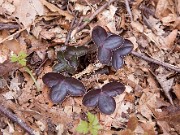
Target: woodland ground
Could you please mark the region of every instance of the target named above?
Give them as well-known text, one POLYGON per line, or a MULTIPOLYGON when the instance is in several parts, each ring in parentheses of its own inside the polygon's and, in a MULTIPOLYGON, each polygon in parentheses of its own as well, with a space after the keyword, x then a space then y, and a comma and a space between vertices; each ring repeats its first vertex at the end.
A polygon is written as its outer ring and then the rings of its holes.
POLYGON ((37 131, 33 134, 52 135, 74 135, 78 134, 76 128, 81 119, 83 119, 89 111, 96 115, 102 128, 99 132, 100 135, 110 135, 114 134, 123 135, 153 135, 157 134, 170 135, 176 135, 180 134, 180 30, 180 0, 86 0, 0 0, 0 113, 0 134, 7 135, 20 135, 27 134, 17 123, 8 118, 14 114, 28 125, 31 129, 37 131), (43 84, 42 77, 44 74, 52 71, 54 66, 57 62, 57 52, 65 49, 66 46, 85 46, 89 49, 86 54, 79 58, 80 60, 77 70, 73 73, 63 72, 65 76, 72 76, 81 81, 85 86, 88 91, 113 81, 120 81, 127 87, 124 93, 115 97, 116 103, 116 111, 111 115, 105 115, 99 112, 98 108, 88 108, 82 105, 82 97, 69 97, 61 104, 53 104, 49 99, 48 95, 49 91, 48 87, 43 84), (91 39, 91 33, 93 28, 98 25, 109 31, 130 40, 134 45, 133 52, 125 58, 125 62, 124 67, 116 71, 111 67, 100 64, 97 58, 97 50, 93 48, 94 44, 91 39), (37 83, 40 87, 38 91, 31 77, 20 64, 11 62, 10 57, 14 54, 18 54, 24 51, 27 55, 27 67, 32 71, 37 83), (13 114, 2 115, 2 106, 6 108, 13 114))

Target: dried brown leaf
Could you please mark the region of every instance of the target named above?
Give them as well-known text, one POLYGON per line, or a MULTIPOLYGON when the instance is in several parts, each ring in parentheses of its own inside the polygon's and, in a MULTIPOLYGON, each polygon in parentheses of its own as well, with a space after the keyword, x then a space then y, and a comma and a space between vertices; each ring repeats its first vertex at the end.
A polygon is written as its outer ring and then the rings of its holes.
POLYGON ((159 117, 158 119, 159 121, 157 122, 168 122, 163 124, 166 124, 164 125, 163 125, 165 129, 164 128, 165 132, 169 132, 170 130, 167 131, 168 128, 169 130, 168 126, 172 128, 172 127, 175 128, 179 135, 180 131, 180 108, 179 106, 175 107, 177 106, 172 106, 172 105, 168 107, 167 106, 164 110, 163 108, 163 112, 159 113, 159 117))
POLYGON ((66 17, 67 20, 72 20, 73 18, 73 16, 66 11, 62 10, 54 5, 50 3, 45 0, 40 0, 44 6, 45 6, 50 10, 53 12, 57 12, 61 15, 66 17))
POLYGON ((120 131, 120 135, 134 135, 134 134, 130 129, 127 129, 120 131))
POLYGON ((136 128, 138 124, 138 120, 136 116, 132 116, 131 118, 130 116, 128 123, 127 124, 127 128, 131 130, 132 131, 134 131, 136 128))
POLYGON ((177 28, 176 30, 175 28, 165 39, 165 43, 166 43, 164 47, 168 49, 172 49, 174 44, 174 42, 177 36, 178 32, 177 28))
POLYGON ((27 27, 31 25, 34 21, 36 17, 36 15, 42 16, 44 13, 44 8, 41 2, 39 1, 41 0, 17 0, 19 1, 14 1, 14 4, 16 8, 16 10, 14 14, 15 17, 19 18, 19 21, 25 26, 23 27, 27 27))
POLYGON ((174 87, 173 86, 173 91, 176 95, 179 100, 180 100, 180 84, 176 83, 174 87))
POLYGON ((151 135, 156 135, 155 128, 155 123, 153 122, 145 122, 147 123, 142 123, 141 126, 144 130, 144 134, 151 135))
POLYGON ((172 105, 173 103, 173 101, 171 96, 170 93, 169 93, 172 88, 174 82, 174 78, 168 79, 166 78, 170 75, 161 74, 159 74, 155 76, 161 86, 163 91, 169 100, 172 105))
POLYGON ((4 61, 6 62, 0 63, 0 77, 5 75, 11 71, 16 68, 18 68, 16 63, 13 63, 8 60, 4 61))

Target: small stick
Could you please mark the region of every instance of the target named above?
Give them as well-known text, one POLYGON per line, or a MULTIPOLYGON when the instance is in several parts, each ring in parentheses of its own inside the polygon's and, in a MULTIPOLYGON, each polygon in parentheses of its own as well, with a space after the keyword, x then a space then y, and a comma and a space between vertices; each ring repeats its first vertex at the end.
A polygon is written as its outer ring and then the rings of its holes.
POLYGON ((146 61, 160 65, 164 67, 175 71, 179 73, 180 73, 180 68, 175 66, 168 63, 163 62, 155 59, 151 58, 139 53, 132 51, 131 54, 142 59, 146 61))
POLYGON ((0 30, 5 30, 18 29, 20 26, 18 24, 8 23, 4 23, 0 22, 0 30))
POLYGON ((35 135, 34 130, 32 129, 24 122, 14 114, 6 108, 4 106, 0 105, 0 112, 16 123, 28 133, 30 134, 28 135, 35 135))
POLYGON ((127 11, 130 16, 131 22, 133 21, 132 13, 130 8, 128 0, 125 0, 126 7, 127 11))
POLYGON ((37 76, 38 74, 39 76, 39 72, 41 68, 46 62, 48 59, 47 57, 36 70, 35 72, 37 76))
POLYGON ((66 40, 64 44, 67 46, 71 36, 71 34, 74 28, 74 26, 77 16, 78 13, 77 12, 74 18, 71 23, 71 27, 67 35, 66 40))
POLYGON ((27 27, 23 28, 20 30, 16 32, 9 36, 8 36, 0 41, 0 44, 6 41, 7 40, 11 39, 16 35, 27 29, 27 27))
POLYGON ((77 33, 81 31, 84 27, 88 25, 90 21, 91 21, 101 12, 109 5, 115 1, 117 0, 110 0, 107 2, 94 12, 88 19, 89 21, 84 22, 83 24, 78 27, 75 28, 73 33, 77 33))

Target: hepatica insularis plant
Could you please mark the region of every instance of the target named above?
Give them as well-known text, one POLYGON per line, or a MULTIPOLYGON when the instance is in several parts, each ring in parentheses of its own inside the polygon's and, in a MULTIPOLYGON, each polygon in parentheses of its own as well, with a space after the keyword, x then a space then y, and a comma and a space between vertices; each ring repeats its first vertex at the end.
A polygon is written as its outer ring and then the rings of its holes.
POLYGON ((65 51, 60 51, 57 53, 57 57, 58 63, 55 64, 53 68, 53 71, 56 72, 67 72, 73 74, 77 69, 79 65, 79 57, 80 57, 86 54, 88 50, 88 48, 83 46, 78 47, 72 46, 68 46, 65 51))
POLYGON ((67 96, 80 96, 84 95, 85 92, 85 88, 83 84, 78 80, 74 78, 70 77, 66 77, 58 73, 51 72, 46 74, 45 74, 42 79, 45 84, 51 89, 50 94, 50 99, 51 99, 53 103, 62 103, 67 96))
POLYGON ((111 65, 116 70, 120 69, 123 65, 124 64, 124 60, 123 60, 125 56, 129 54, 132 50, 133 49, 133 45, 132 42, 126 39, 124 39, 120 36, 115 34, 110 33, 112 34, 106 32, 105 29, 100 26, 96 26, 92 31, 92 39, 97 46, 98 48, 98 59, 102 64, 111 65))
POLYGON ((125 89, 125 87, 122 83, 118 82, 111 82, 105 85, 100 89, 98 89, 92 90, 85 94, 85 96, 83 98, 83 105, 87 106, 88 107, 95 107, 97 106, 102 113, 109 115, 113 113, 116 107, 116 103, 114 98, 112 98, 118 95, 123 93, 125 89))

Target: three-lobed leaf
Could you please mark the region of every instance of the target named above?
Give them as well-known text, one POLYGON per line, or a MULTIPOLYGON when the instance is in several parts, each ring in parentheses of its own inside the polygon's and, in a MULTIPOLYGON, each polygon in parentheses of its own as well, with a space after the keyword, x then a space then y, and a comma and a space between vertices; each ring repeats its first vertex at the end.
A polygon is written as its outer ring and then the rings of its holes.
POLYGON ((124 56, 128 55, 132 50, 133 49, 133 45, 132 42, 126 39, 123 39, 122 37, 115 34, 108 34, 105 30, 105 29, 99 26, 95 26, 92 32, 92 39, 97 46, 98 48, 98 58, 99 60, 102 64, 111 65, 113 66, 115 70, 117 70, 121 68, 123 66, 124 62, 124 56))
POLYGON ((58 73, 55 73, 51 72, 46 74, 45 74, 42 79, 43 81, 47 86, 51 88, 50 95, 50 99, 51 99, 53 103, 62 103, 66 97, 67 95, 74 96, 82 96, 85 92, 85 88, 83 84, 78 80, 74 78, 70 77, 65 77, 62 75, 58 73))
POLYGON ((117 96, 118 95, 123 93, 125 89, 125 87, 122 83, 118 82, 112 82, 110 83, 109 83, 105 85, 100 89, 92 90, 85 94, 83 98, 83 105, 87 106, 88 107, 94 107, 98 106, 99 110, 103 113, 109 115, 113 113, 116 107, 116 105, 115 101, 113 97, 117 96))

